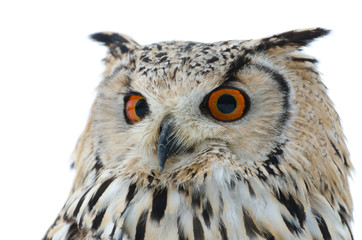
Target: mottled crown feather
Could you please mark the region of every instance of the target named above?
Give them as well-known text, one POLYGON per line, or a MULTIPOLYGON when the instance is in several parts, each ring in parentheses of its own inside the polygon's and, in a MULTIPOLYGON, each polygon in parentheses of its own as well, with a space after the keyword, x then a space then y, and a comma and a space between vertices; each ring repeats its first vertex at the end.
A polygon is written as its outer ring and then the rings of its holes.
MULTIPOLYGON (((297 30, 290 31, 264 38, 260 39, 258 44, 255 45, 254 50, 257 51, 268 51, 276 49, 301 48, 308 45, 317 38, 322 37, 329 34, 330 30, 325 29, 321 28, 313 28, 309 29, 305 29, 297 30)), ((110 53, 113 57, 118 58, 127 53, 140 47, 138 43, 131 38, 123 34, 111 32, 101 32, 90 35, 90 38, 98 42, 102 43, 109 48, 110 53)))

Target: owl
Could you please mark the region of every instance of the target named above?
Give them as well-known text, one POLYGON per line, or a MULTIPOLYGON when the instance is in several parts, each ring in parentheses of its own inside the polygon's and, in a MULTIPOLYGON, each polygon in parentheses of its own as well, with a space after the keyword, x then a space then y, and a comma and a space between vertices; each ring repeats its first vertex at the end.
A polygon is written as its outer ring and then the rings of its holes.
POLYGON ((169 41, 142 46, 127 36, 115 33, 97 33, 90 37, 106 45, 109 51, 104 61, 106 66, 86 128, 79 139, 74 152, 75 180, 69 196, 59 215, 44 237, 45 240, 73 239, 164 239, 168 240, 233 239, 327 239, 351 239, 352 203, 348 182, 352 167, 339 119, 316 67, 317 60, 303 53, 301 49, 317 38, 329 34, 328 30, 315 28, 291 31, 260 39, 242 41, 236 40, 208 43, 181 41, 169 41))

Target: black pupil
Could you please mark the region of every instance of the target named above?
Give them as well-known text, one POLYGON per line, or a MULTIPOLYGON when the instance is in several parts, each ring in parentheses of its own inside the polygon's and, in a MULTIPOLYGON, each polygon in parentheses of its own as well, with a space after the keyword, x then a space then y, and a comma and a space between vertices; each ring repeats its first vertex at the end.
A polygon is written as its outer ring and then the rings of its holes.
POLYGON ((144 118, 147 113, 148 109, 148 107, 145 99, 141 99, 138 101, 137 102, 135 106, 135 112, 138 117, 142 119, 143 118, 144 118))
POLYGON ((220 97, 219 98, 217 102, 217 106, 220 112, 227 114, 232 112, 235 110, 237 103, 235 99, 232 95, 226 94, 225 94, 220 97))

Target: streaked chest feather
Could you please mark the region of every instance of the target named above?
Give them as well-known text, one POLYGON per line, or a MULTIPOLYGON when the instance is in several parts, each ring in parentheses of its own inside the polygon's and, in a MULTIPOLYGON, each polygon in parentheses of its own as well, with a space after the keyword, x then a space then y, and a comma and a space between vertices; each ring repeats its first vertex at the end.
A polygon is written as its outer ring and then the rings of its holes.
MULTIPOLYGON (((211 172, 205 173, 191 182, 177 185, 171 184, 157 184, 158 180, 152 175, 147 176, 143 179, 124 179, 120 176, 107 177, 88 188, 82 188, 73 194, 62 212, 65 223, 67 218, 76 218, 77 224, 64 224, 65 233, 70 239, 80 233, 74 230, 75 235, 71 236, 71 228, 91 229, 87 236, 93 239, 330 239, 336 229, 330 229, 326 226, 338 226, 344 229, 345 236, 340 236, 340 239, 348 239, 348 230, 342 223, 340 216, 329 206, 324 204, 325 199, 315 199, 315 205, 323 208, 314 209, 302 190, 291 193, 286 191, 282 184, 278 185, 269 181, 264 181, 257 176, 243 176, 227 167, 218 166, 211 172)), ((282 174, 283 181, 289 178, 282 174)))

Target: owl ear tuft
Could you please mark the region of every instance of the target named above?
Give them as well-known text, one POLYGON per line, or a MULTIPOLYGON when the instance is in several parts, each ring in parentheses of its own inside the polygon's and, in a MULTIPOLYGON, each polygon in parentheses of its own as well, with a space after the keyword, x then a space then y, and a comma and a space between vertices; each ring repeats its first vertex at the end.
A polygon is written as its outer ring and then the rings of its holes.
POLYGON ((90 35, 90 38, 98 42, 102 43, 109 48, 111 54, 115 57, 119 57, 123 54, 127 53, 131 50, 135 49, 139 47, 139 44, 129 37, 125 35, 116 33, 108 32, 99 32, 101 33, 97 33, 90 35))
POLYGON ((315 28, 311 29, 295 30, 271 36, 271 37, 261 39, 259 43, 254 50, 259 51, 265 51, 272 50, 278 48, 297 48, 301 47, 306 46, 310 43, 315 39, 329 34, 330 30, 325 29, 321 28, 315 28))

